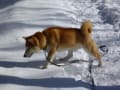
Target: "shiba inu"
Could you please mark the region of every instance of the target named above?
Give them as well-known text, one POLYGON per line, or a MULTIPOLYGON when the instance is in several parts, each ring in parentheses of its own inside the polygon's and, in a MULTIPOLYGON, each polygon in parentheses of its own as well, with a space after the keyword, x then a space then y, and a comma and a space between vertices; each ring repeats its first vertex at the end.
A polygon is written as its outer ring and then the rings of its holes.
POLYGON ((57 27, 49 27, 44 30, 41 32, 37 32, 31 36, 23 37, 26 41, 25 47, 26 45, 26 50, 24 56, 25 57, 31 57, 33 53, 34 53, 40 50, 44 50, 44 49, 48 51, 47 59, 45 64, 44 64, 43 68, 47 68, 47 67, 49 63, 54 61, 54 57, 55 57, 57 51, 68 50, 68 55, 61 60, 65 60, 71 58, 73 55, 73 51, 78 49, 82 48, 90 55, 94 56, 99 62, 98 66, 99 65, 100 66, 102 65, 100 53, 99 52, 96 43, 91 36, 91 34, 93 30, 92 22, 88 20, 83 22, 80 28, 73 28, 57 27))

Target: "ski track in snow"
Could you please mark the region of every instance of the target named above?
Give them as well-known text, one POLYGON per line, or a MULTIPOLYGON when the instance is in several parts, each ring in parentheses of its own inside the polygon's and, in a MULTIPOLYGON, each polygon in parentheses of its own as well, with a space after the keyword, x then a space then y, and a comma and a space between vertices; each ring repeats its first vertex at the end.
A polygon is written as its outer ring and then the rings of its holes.
MULTIPOLYGON (((89 73, 88 70, 88 63, 82 62, 76 63, 62 67, 58 67, 51 65, 49 65, 48 69, 43 70, 39 67, 44 63, 45 59, 43 52, 36 54, 31 58, 23 58, 24 50, 24 40, 20 37, 32 34, 37 31, 41 31, 45 28, 49 26, 58 26, 71 27, 75 27, 79 28, 83 20, 88 19, 92 20, 94 24, 94 29, 93 36, 97 42, 98 46, 106 44, 109 50, 107 54, 102 59, 103 63, 103 67, 99 68, 93 68, 92 71, 95 83, 95 90, 120 90, 120 59, 119 61, 120 55, 120 31, 115 32, 111 25, 107 24, 102 24, 102 20, 98 14, 97 4, 91 3, 90 0, 85 1, 85 0, 43 0, 16 0, 16 2, 5 7, 0 7, 0 44, 0 90, 92 90, 88 78, 89 73)), ((83 59, 87 60, 89 59, 88 55, 81 49, 73 53, 75 54, 71 60, 83 59)), ((59 58, 66 55, 66 52, 59 52, 56 57, 59 58)), ((96 61, 93 62, 96 64, 96 61)))

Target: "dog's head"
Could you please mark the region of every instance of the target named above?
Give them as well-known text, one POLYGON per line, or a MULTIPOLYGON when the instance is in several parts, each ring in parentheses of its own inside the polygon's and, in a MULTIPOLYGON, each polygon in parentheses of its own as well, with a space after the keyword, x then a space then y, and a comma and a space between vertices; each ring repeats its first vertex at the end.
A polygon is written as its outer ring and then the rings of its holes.
POLYGON ((24 57, 30 57, 35 53, 44 48, 46 44, 46 40, 44 34, 43 36, 41 32, 39 32, 31 36, 26 37, 22 37, 25 39, 25 45, 26 51, 25 49, 24 57))

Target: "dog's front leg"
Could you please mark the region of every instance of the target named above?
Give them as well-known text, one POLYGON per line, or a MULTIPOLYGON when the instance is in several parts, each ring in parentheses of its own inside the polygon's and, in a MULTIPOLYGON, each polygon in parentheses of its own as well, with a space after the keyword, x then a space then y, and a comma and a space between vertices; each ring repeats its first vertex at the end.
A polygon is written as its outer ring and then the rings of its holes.
POLYGON ((56 47, 54 47, 50 49, 48 53, 47 59, 43 67, 43 68, 47 68, 47 67, 49 63, 49 62, 53 62, 55 57, 56 51, 56 47))

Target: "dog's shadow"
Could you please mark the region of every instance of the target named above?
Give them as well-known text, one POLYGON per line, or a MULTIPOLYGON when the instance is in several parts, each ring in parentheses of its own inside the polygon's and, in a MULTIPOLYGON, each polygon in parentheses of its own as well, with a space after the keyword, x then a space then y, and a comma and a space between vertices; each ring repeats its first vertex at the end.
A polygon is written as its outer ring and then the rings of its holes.
MULTIPOLYGON (((0 61, 0 67, 10 68, 15 67, 28 68, 37 68, 42 69, 42 66, 45 64, 46 60, 35 60, 33 61, 23 62, 9 61, 0 61)), ((57 64, 61 63, 62 62, 58 59, 56 59, 55 62, 57 64)), ((64 61, 63 63, 65 63, 64 61)))
POLYGON ((0 61, 0 67, 12 68, 13 67, 21 67, 24 68, 22 67, 27 68, 40 68, 40 66, 41 66, 45 63, 44 59, 43 61, 37 60, 33 61, 24 62, 20 62, 6 61, 0 61))
MULTIPOLYGON (((0 67, 10 68, 15 67, 28 68, 35 68, 44 69, 41 67, 45 64, 46 60, 36 60, 32 61, 24 62, 20 62, 6 61, 0 61, 0 67)), ((60 61, 60 59, 56 59, 54 63, 58 64, 59 65, 64 66, 76 63, 89 63, 89 61, 84 60, 80 59, 80 60, 77 59, 69 61, 70 60, 66 61, 60 61)), ((95 68, 99 67, 97 65, 93 65, 94 69, 95 68)))

